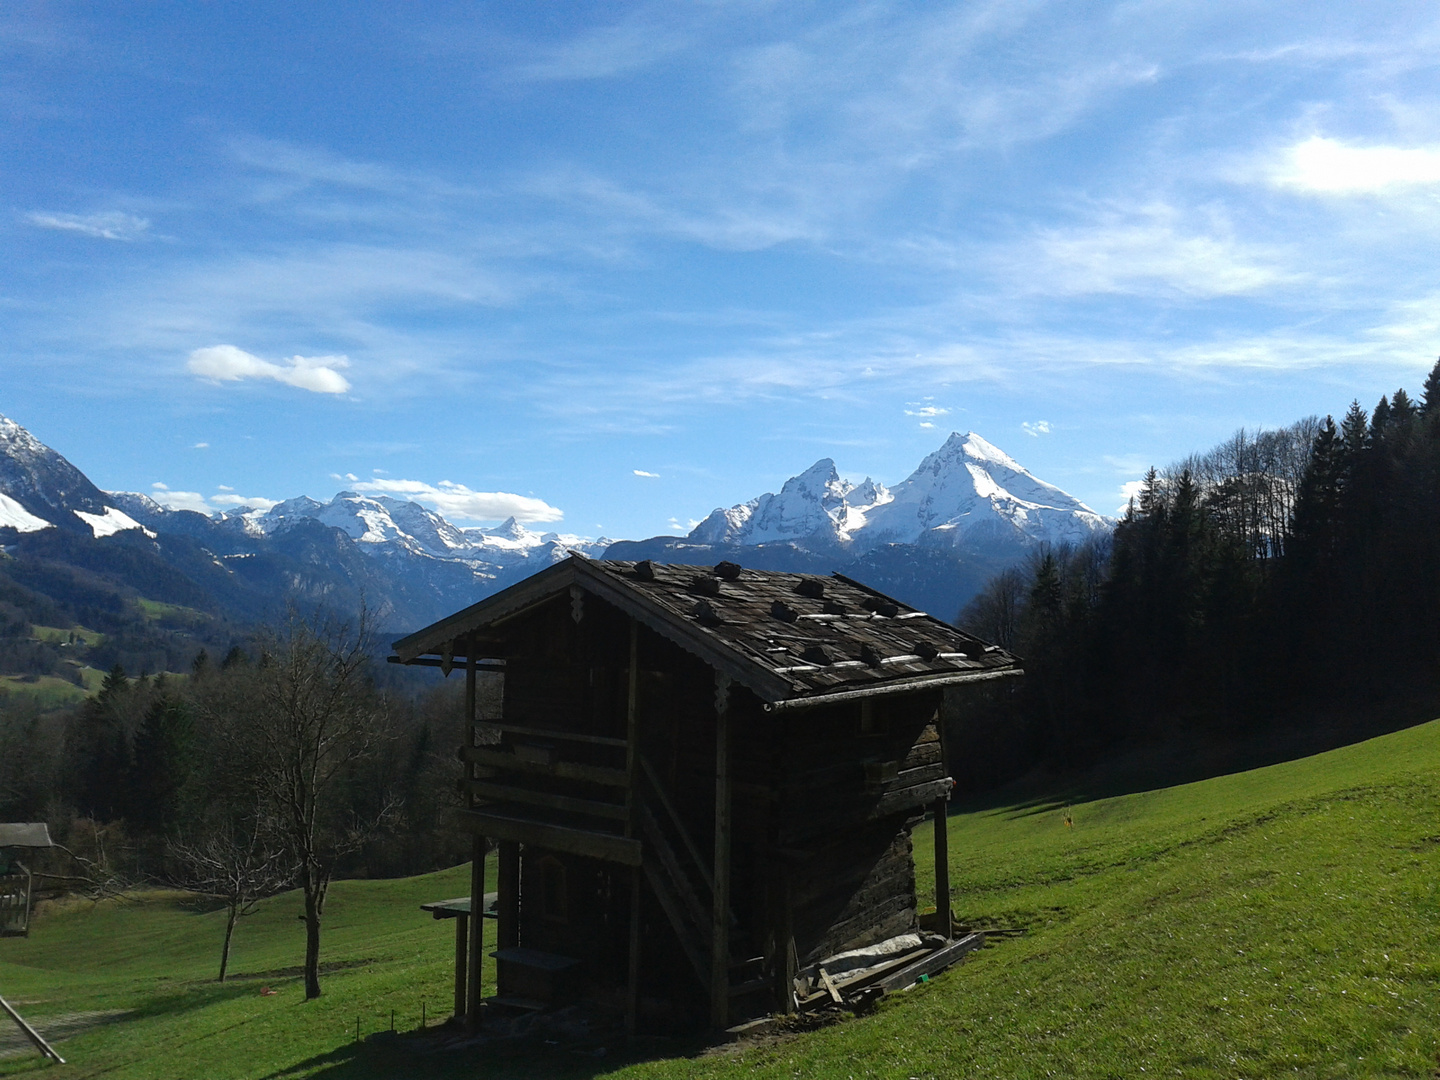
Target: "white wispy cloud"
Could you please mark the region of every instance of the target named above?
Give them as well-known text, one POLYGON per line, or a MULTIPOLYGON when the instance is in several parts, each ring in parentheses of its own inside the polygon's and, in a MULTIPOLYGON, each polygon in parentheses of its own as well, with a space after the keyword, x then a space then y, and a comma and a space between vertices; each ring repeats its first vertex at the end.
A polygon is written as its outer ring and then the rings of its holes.
POLYGON ((511 73, 523 79, 538 81, 575 81, 608 78, 637 71, 676 54, 689 44, 689 35, 679 28, 664 26, 660 20, 668 13, 663 6, 633 12, 619 22, 580 32, 566 40, 533 48, 531 56, 511 69, 511 73))
POLYGON ((147 219, 124 212, 100 212, 81 214, 41 211, 32 211, 24 216, 24 221, 34 227, 75 233, 99 239, 128 242, 141 238, 149 229, 151 222, 147 219))
POLYGON ((1336 139, 1315 135, 1283 149, 1269 171, 1271 182, 1277 186, 1309 193, 1343 195, 1378 194, 1440 184, 1440 146, 1349 145, 1336 139))
POLYGON ((1121 501, 1115 512, 1119 515, 1124 515, 1132 499, 1138 500, 1144 486, 1144 479, 1138 479, 1125 482, 1121 485, 1120 492, 1121 501))
POLYGON ((249 379, 267 379, 316 393, 339 394, 349 392, 350 384, 338 370, 350 366, 346 356, 307 357, 296 355, 279 364, 264 360, 233 345, 218 345, 193 350, 187 363, 187 370, 199 377, 221 382, 231 382, 249 379))
POLYGON ((242 507, 249 507, 266 511, 279 504, 281 500, 277 500, 254 496, 242 496, 235 494, 223 494, 209 497, 209 503, 219 509, 232 509, 242 507))
POLYGON ((434 485, 421 481, 401 479, 378 479, 354 484, 356 492, 372 492, 407 496, 413 500, 431 506, 444 516, 453 520, 494 521, 512 517, 523 523, 556 522, 563 520, 563 511, 537 498, 504 492, 477 492, 463 485, 448 481, 434 485))
POLYGON ((659 478, 659 474, 639 469, 633 469, 634 476, 648 478, 659 478))
POLYGON ((193 445, 192 449, 206 449, 210 448, 210 444, 207 442, 198 442, 193 445))
POLYGON ((235 494, 229 486, 221 485, 217 488, 222 494, 206 496, 198 492, 172 489, 160 481, 152 484, 151 497, 159 504, 173 510, 187 510, 209 515, 221 510, 245 506, 266 510, 278 504, 278 500, 255 496, 246 497, 235 494))
POLYGON ((1151 293, 1157 290, 1173 291, 1200 299, 1254 293, 1299 277, 1285 268, 1278 254, 1234 239, 1222 222, 1209 230, 1184 227, 1175 208, 1164 204, 1108 216, 1097 224, 1044 230, 1037 236, 1033 251, 1019 250, 1001 258, 1014 259, 1010 269, 1024 290, 1074 295, 1151 293))
POLYGON ((1044 420, 1032 422, 1022 422, 1021 427, 1026 434, 1034 437, 1038 437, 1050 433, 1051 429, 1049 422, 1044 420))

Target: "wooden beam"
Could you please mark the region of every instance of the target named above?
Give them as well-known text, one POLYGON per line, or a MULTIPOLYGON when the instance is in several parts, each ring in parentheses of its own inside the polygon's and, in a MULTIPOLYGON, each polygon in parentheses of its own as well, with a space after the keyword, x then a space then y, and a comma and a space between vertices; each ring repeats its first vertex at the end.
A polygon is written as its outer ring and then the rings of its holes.
POLYGON ((463 747, 460 758, 468 763, 489 766, 500 769, 586 782, 607 786, 623 788, 627 786, 627 774, 623 769, 619 769, 568 762, 543 763, 519 759, 516 754, 477 747, 463 747))
POLYGON ((712 940, 710 982, 711 1002, 711 1027, 716 1031, 725 1029, 729 1022, 729 904, 731 857, 731 782, 729 762, 730 752, 730 678, 717 673, 716 706, 714 861, 712 903, 712 940))
POLYGON ((630 838, 548 824, 527 819, 474 810, 461 810, 456 813, 457 824, 468 831, 500 840, 506 840, 632 866, 639 865, 643 859, 640 841, 630 838))
POLYGON ((981 947, 986 939, 982 932, 973 932, 886 976, 879 984, 887 993, 908 986, 916 981, 923 975, 933 974, 951 965, 969 952, 981 947))
MULTIPOLYGON (((502 802, 516 802, 586 815, 622 821, 627 820, 627 808, 621 804, 584 799, 498 784, 481 780, 465 781, 467 790, 476 798, 502 802)), ((478 805, 472 799, 472 806, 478 805)))
POLYGON ((1024 676, 1024 671, 1016 666, 1008 668, 950 673, 940 672, 881 682, 863 688, 788 698, 767 702, 763 706, 766 712, 785 711, 840 703, 875 697, 937 689, 948 686, 989 681, 996 679, 1024 676))
MULTIPOLYGON (((387 657, 387 662, 407 666, 416 666, 434 668, 441 668, 444 660, 428 657, 421 657, 403 661, 399 656, 392 655, 387 657)), ((505 661, 487 658, 483 658, 478 661, 479 670, 504 672, 505 668, 505 661)))
POLYGON ((64 1060, 35 1029, 31 1027, 15 1009, 1 997, 0 1007, 15 1023, 26 1037, 36 1048, 43 1055, 62 1065, 66 1064, 64 1060))
POLYGON ((922 807, 947 794, 953 785, 953 781, 946 777, 909 787, 897 789, 887 793, 881 797, 869 815, 871 819, 883 817, 909 807, 922 807))
POLYGON ((487 720, 476 721, 482 726, 496 729, 503 732, 526 735, 539 738, 623 748, 627 748, 627 740, 617 738, 565 731, 558 729, 537 728, 529 725, 511 724, 487 720))
POLYGON ((952 934, 947 829, 948 819, 947 808, 948 796, 936 799, 933 805, 934 815, 933 837, 934 841, 935 891, 938 931, 948 940, 952 934))

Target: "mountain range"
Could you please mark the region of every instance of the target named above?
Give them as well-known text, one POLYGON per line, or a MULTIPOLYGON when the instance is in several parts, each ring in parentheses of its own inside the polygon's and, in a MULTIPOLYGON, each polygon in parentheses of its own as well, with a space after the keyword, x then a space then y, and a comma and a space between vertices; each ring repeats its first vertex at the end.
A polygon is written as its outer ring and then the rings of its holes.
POLYGON ((841 478, 832 459, 824 458, 785 483, 780 490, 728 508, 716 509, 683 538, 665 537, 613 544, 607 551, 609 557, 683 563, 712 563, 723 558, 760 568, 815 571, 840 570, 910 604, 951 620, 994 573, 1021 560, 1040 545, 1077 544, 1108 532, 1115 522, 1038 477, 974 432, 953 434, 903 481, 891 489, 869 478, 856 485, 841 478))
POLYGON ((994 573, 1042 543, 1078 542, 1108 530, 1114 523, 1031 473, 975 433, 954 434, 893 489, 869 479, 855 485, 841 478, 832 459, 823 458, 773 492, 711 513, 686 536, 620 542, 531 530, 512 519, 494 528, 460 527, 416 502, 343 490, 327 503, 303 496, 268 507, 246 507, 210 514, 167 508, 146 494, 101 491, 66 459, 14 422, 0 416, 0 573, 29 590, 57 598, 73 611, 139 597, 248 623, 272 615, 289 600, 350 610, 364 601, 387 629, 411 629, 478 600, 576 551, 589 557, 650 558, 671 562, 712 563, 725 557, 754 567, 825 572, 838 569, 948 619, 994 573))

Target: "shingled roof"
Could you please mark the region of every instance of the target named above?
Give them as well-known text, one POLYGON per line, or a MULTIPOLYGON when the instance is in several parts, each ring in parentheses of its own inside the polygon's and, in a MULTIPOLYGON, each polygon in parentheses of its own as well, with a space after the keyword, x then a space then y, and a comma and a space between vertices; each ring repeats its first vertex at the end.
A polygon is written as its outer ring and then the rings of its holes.
POLYGON ((427 628, 394 643, 396 663, 423 662, 421 657, 465 655, 466 640, 474 640, 477 654, 502 643, 502 623, 527 609, 568 591, 574 596, 590 593, 617 606, 715 668, 751 688, 771 709, 1021 674, 1018 660, 1004 651, 842 575, 824 576, 748 569, 726 561, 712 567, 592 560, 574 556, 427 628))

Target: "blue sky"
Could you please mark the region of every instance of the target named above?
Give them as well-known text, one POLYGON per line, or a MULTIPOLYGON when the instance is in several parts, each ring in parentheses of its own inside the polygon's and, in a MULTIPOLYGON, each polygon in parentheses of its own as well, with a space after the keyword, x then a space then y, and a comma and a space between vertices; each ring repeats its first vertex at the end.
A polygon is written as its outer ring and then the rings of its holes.
POLYGON ((343 487, 409 492, 468 525, 510 514, 566 532, 632 538, 666 531, 775 486, 825 455, 847 475, 897 483, 952 430, 974 431, 1106 513, 1144 469, 1208 447, 1242 426, 1274 426, 1420 384, 1440 348, 1440 10, 1430 3, 1001 3, 268 4, 8 5, 0 16, 0 334, 0 407, 109 489, 156 491, 180 506, 332 494, 343 487))

